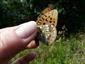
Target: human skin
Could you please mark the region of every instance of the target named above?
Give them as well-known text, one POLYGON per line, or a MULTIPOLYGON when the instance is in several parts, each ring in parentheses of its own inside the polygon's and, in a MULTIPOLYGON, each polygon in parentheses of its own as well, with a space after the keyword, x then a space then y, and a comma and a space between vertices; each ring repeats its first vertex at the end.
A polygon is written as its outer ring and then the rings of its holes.
MULTIPOLYGON (((35 48, 39 45, 36 44, 34 39, 36 35, 37 31, 36 23, 34 21, 30 21, 30 22, 25 23, 17 26, 11 27, 0 29, 0 64, 7 64, 12 57, 13 57, 19 52, 27 48, 35 48)), ((24 64, 34 59, 35 57, 35 53, 30 53, 32 54, 28 54, 23 57, 18 59, 17 61, 16 59, 16 64, 24 64)))

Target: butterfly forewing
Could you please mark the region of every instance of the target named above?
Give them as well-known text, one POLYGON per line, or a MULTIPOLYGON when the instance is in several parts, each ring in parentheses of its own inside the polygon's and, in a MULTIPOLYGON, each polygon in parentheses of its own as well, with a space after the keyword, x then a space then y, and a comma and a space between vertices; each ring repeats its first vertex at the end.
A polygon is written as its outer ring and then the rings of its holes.
POLYGON ((53 21, 51 22, 54 22, 55 27, 57 24, 58 17, 58 13, 57 10, 53 10, 45 14, 47 16, 51 18, 49 19, 53 21))
POLYGON ((53 10, 53 8, 49 6, 50 7, 45 8, 42 12, 41 10, 41 14, 45 14, 52 10, 53 10))

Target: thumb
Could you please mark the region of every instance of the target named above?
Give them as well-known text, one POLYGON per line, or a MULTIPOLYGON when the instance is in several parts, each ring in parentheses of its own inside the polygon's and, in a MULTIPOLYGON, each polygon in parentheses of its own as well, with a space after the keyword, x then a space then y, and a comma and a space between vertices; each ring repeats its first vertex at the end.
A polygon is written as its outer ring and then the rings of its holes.
POLYGON ((35 60, 36 53, 32 52, 33 53, 30 53, 24 56, 19 58, 12 63, 14 64, 26 64, 33 60, 34 58, 35 60))

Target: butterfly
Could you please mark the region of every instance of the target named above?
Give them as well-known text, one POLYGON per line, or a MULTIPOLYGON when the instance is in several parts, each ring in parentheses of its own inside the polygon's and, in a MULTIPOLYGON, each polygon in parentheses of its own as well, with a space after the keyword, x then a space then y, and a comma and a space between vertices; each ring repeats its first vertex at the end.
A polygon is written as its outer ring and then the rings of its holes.
POLYGON ((57 26, 58 15, 58 11, 55 9, 54 8, 53 10, 48 8, 41 12, 42 14, 39 15, 36 21, 38 29, 38 36, 37 36, 40 41, 48 45, 50 45, 55 41, 57 34, 56 26, 57 26))

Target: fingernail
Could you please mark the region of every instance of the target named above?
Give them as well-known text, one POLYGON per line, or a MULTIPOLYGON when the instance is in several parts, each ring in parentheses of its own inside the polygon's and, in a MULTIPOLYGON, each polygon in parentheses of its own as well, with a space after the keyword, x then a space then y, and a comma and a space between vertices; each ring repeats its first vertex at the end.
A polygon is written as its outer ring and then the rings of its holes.
POLYGON ((36 25, 37 27, 36 22, 32 21, 28 22, 20 25, 20 27, 16 30, 16 34, 21 38, 23 39, 27 38, 37 30, 37 29, 36 25))

